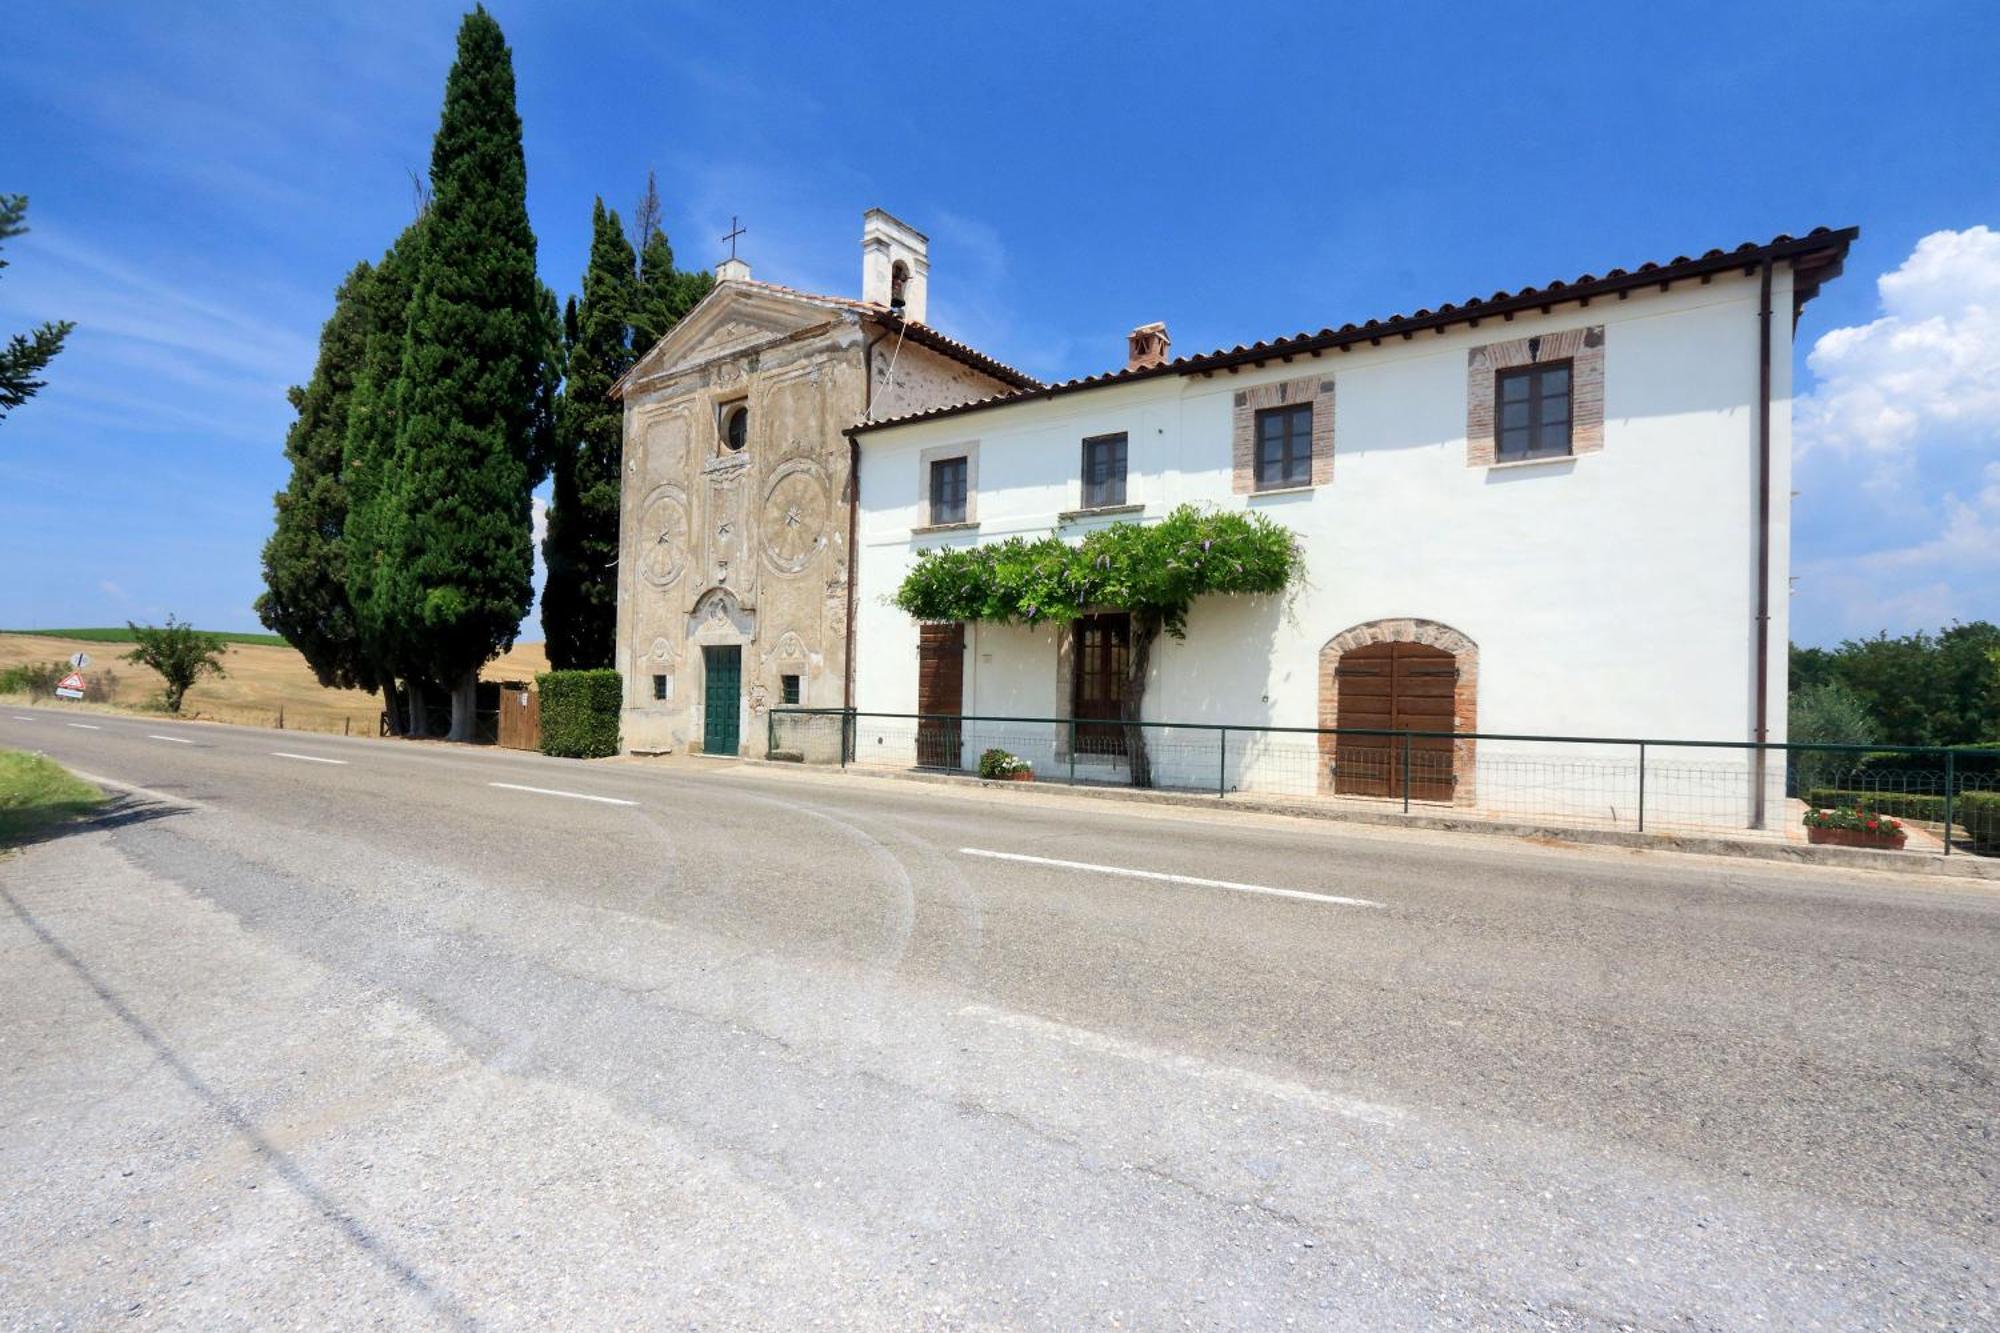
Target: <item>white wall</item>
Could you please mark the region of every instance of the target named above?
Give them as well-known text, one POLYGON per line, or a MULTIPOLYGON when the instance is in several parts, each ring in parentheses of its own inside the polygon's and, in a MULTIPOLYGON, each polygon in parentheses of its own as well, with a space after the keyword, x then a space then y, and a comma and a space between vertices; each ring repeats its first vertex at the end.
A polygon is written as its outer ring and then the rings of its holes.
MULTIPOLYGON (((1470 327, 1206 379, 1169 376, 864 434, 859 542, 857 707, 910 712, 916 704, 916 627, 886 601, 922 547, 1086 530, 1057 516, 1080 505, 1080 440, 1120 429, 1129 433, 1128 496, 1153 521, 1184 500, 1260 511, 1298 532, 1307 550, 1307 584, 1287 603, 1211 600, 1195 607, 1186 642, 1162 642, 1146 702, 1151 719, 1316 726, 1318 652, 1330 637, 1357 623, 1396 616, 1441 620, 1479 645, 1478 724, 1486 732, 1747 740, 1753 725, 1757 355, 1757 278, 1732 276, 1470 327), (1477 345, 1600 323, 1606 328, 1603 451, 1535 465, 1474 469, 1465 462, 1467 351, 1477 345), (1256 383, 1311 375, 1336 381, 1334 480, 1308 493, 1250 498, 1231 494, 1231 394, 1256 383), (921 451, 962 442, 978 449, 976 531, 912 537, 925 519, 921 451)), ((1783 739, 1789 482, 1790 279, 1780 271, 1773 298, 1772 739, 1783 739)), ((967 678, 966 711, 1067 712, 1054 695, 1054 651, 1045 634, 981 628, 967 678)))

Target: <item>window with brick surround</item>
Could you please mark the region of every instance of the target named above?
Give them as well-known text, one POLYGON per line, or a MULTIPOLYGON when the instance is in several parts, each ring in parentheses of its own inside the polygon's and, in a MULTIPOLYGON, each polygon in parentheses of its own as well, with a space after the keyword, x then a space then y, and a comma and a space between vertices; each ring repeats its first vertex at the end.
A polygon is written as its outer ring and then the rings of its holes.
POLYGON ((1128 444, 1127 435, 1120 433, 1084 439, 1082 446, 1082 504, 1085 509, 1123 506, 1126 502, 1127 452, 1128 444))
POLYGON ((1259 490, 1306 486, 1313 484, 1312 457, 1313 403, 1309 401, 1259 410, 1255 414, 1255 486, 1259 490))
POLYGON ((929 523, 935 526, 967 522, 967 505, 969 466, 967 457, 962 457, 932 460, 929 478, 929 523))
POLYGON ((1572 452, 1572 363, 1568 360, 1497 370, 1495 390, 1495 459, 1502 462, 1569 456, 1572 452))

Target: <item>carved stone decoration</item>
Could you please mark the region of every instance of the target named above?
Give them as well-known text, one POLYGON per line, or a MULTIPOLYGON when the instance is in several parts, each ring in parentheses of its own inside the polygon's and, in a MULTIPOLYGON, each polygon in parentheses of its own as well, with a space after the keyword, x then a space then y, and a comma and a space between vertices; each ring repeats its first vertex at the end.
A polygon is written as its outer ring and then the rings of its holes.
POLYGON ((689 618, 688 636, 698 644, 742 644, 753 640, 755 632, 754 614, 743 608, 728 588, 713 587, 702 594, 689 618))
POLYGON ((677 486, 665 486, 655 491, 642 506, 636 538, 636 564, 642 576, 655 587, 669 588, 681 577, 689 561, 689 518, 684 495, 677 486))
POLYGON ((812 459, 795 458, 777 468, 765 493, 761 516, 762 549, 765 560, 774 572, 793 575, 805 568, 826 544, 828 516, 831 507, 824 470, 812 459))
POLYGON ((664 636, 654 638, 651 647, 651 656, 662 661, 671 659, 674 655, 672 643, 664 636))
POLYGON ((806 651, 803 641, 796 632, 786 631, 778 641, 776 656, 781 661, 796 661, 805 659, 806 651))
POLYGON ((731 472, 713 474, 707 478, 707 557, 705 561, 708 583, 728 586, 735 590, 737 597, 748 604, 752 599, 754 574, 747 537, 746 471, 739 469, 731 472))

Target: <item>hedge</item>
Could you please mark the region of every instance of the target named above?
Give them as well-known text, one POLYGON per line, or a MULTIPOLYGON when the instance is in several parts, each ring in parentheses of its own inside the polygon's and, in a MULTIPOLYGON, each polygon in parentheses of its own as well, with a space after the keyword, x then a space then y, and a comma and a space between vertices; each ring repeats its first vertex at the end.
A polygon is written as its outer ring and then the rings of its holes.
MULTIPOLYGON (((1941 822, 1944 817, 1944 798, 1942 794, 1918 794, 1822 788, 1815 788, 1804 794, 1807 805, 1822 808, 1867 808, 1879 813, 1901 818, 1941 822)), ((2000 852, 2000 792, 1982 791, 1961 791, 1953 799, 1953 824, 1966 830, 1974 850, 1983 853, 2000 852)))
POLYGON ((620 752, 620 714, 624 698, 621 674, 613 669, 547 671, 536 676, 540 709, 540 748, 544 754, 561 757, 590 758, 613 756, 620 752))

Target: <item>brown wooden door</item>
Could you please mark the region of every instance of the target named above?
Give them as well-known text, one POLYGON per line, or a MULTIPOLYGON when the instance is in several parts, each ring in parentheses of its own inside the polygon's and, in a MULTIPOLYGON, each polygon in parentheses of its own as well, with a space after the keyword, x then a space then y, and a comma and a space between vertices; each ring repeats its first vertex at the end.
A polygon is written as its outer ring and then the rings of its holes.
MULTIPOLYGON (((1336 727, 1450 733, 1454 728, 1457 667, 1451 652, 1416 643, 1381 643, 1343 653, 1336 670, 1339 688, 1336 727)), ((1337 740, 1335 786, 1337 793, 1395 797, 1404 795, 1404 739, 1399 736, 1342 736, 1337 740)), ((1454 787, 1454 742, 1448 736, 1414 737, 1409 741, 1409 793, 1414 800, 1451 801, 1454 787)))
POLYGON ((1072 683, 1072 716, 1079 720, 1075 733, 1078 753, 1122 756, 1126 754, 1125 727, 1115 724, 1124 717, 1124 699, 1131 639, 1130 617, 1126 613, 1083 616, 1075 623, 1072 683))
POLYGON ((921 625, 920 630, 918 696, 918 713, 926 715, 919 720, 917 730, 917 762, 920 767, 962 768, 962 725, 950 718, 962 713, 965 635, 963 623, 921 625))

